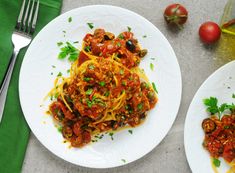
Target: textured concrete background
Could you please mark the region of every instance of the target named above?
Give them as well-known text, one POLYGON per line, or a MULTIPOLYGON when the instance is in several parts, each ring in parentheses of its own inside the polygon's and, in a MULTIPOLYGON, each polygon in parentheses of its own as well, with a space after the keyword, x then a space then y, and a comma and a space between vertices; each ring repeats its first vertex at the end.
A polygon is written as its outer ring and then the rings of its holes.
POLYGON ((51 153, 43 146, 42 146, 32 133, 31 135, 22 171, 24 173, 84 173, 127 173, 181 173, 187 173, 191 172, 186 159, 183 140, 184 123, 188 107, 195 93, 203 81, 213 72, 218 68, 229 61, 229 59, 217 57, 215 53, 217 46, 207 47, 200 42, 198 36, 198 29, 200 24, 208 20, 219 22, 221 17, 226 0, 181 0, 177 1, 167 0, 64 0, 62 13, 78 7, 94 4, 110 4, 126 8, 135 12, 143 16, 154 24, 167 38, 175 51, 181 68, 183 83, 183 92, 181 106, 176 121, 168 134, 160 144, 154 150, 144 157, 135 162, 122 167, 111 169, 90 169, 77 166, 64 161, 51 153), (189 10, 189 18, 183 30, 179 31, 173 31, 168 29, 163 19, 163 12, 166 6, 175 2, 183 4, 189 10))

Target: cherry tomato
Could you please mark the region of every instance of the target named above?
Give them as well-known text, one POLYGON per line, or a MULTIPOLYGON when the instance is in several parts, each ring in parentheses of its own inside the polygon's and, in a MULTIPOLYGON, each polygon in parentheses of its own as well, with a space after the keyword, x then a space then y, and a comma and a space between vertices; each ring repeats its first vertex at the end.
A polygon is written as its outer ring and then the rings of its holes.
POLYGON ((203 43, 210 44, 214 43, 219 40, 221 33, 220 27, 215 23, 213 22, 208 21, 210 22, 206 22, 201 25, 199 29, 199 34, 200 38, 203 43))
POLYGON ((164 17, 167 23, 171 24, 175 24, 180 27, 187 21, 188 16, 188 12, 185 7, 180 4, 172 4, 170 5, 166 8, 164 13, 164 17))

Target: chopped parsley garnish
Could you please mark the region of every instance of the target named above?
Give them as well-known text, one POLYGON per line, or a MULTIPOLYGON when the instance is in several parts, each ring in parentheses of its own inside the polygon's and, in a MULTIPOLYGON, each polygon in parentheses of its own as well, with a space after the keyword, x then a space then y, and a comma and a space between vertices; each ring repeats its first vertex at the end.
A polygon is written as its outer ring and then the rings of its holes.
POLYGON ((62 131, 62 126, 60 126, 56 129, 61 133, 62 131))
POLYGON ((89 69, 94 70, 95 66, 92 64, 88 66, 89 69))
POLYGON ((220 120, 221 118, 222 117, 224 112, 227 110, 233 111, 235 110, 235 106, 232 102, 232 104, 224 103, 219 106, 218 105, 218 99, 215 97, 209 97, 211 98, 207 98, 203 100, 203 102, 207 107, 207 111, 211 113, 211 115, 217 115, 220 120))
POLYGON ((58 98, 59 94, 60 93, 56 93, 54 96, 54 98, 58 98))
POLYGON ((54 65, 52 65, 52 68, 56 68, 56 66, 54 65))
POLYGON ((104 96, 108 97, 110 93, 111 92, 107 91, 104 93, 104 96))
POLYGON ((121 47, 121 43, 119 42, 117 42, 117 46, 120 47, 121 47))
POLYGON ((69 17, 68 20, 69 24, 72 20, 72 17, 69 17))
POLYGON ((154 64, 152 63, 150 63, 150 68, 153 72, 154 70, 154 64))
POLYGON ((139 103, 137 106, 138 110, 142 110, 143 106, 143 103, 139 103))
POLYGON ((64 30, 61 32, 66 33, 66 31, 64 30))
POLYGON ((111 138, 111 140, 114 140, 113 135, 115 134, 112 132, 110 132, 109 135, 111 138))
POLYGON ((53 75, 53 72, 51 72, 51 75, 53 75))
POLYGON ((124 37, 122 33, 118 36, 118 38, 123 39, 124 39, 124 37))
POLYGON ((84 77, 83 80, 87 82, 88 82, 92 79, 88 77, 84 77))
POLYGON ((127 131, 131 134, 133 134, 133 131, 131 130, 129 130, 127 131))
POLYGON ((124 70, 122 69, 120 69, 120 74, 123 75, 124 74, 124 70))
POLYGON ((89 46, 87 46, 83 49, 87 52, 90 52, 91 51, 91 47, 89 46))
POLYGON ((126 163, 126 160, 124 159, 122 159, 120 160, 124 163, 126 163))
POLYGON ((93 104, 93 102, 89 100, 87 100, 87 104, 89 108, 91 108, 93 104))
POLYGON ((158 91, 154 82, 152 82, 152 86, 155 92, 158 93, 158 91))
POLYGON ((59 46, 63 45, 63 42, 59 42, 58 41, 57 46, 59 46))
POLYGON ((95 138, 100 139, 102 139, 104 135, 103 134, 99 135, 101 136, 95 135, 95 138))
POLYGON ((94 89, 90 88, 85 92, 87 96, 88 95, 91 95, 93 91, 93 90, 94 89))
POLYGON ((130 32, 131 31, 131 27, 127 26, 128 32, 130 32))
POLYGON ((62 75, 62 73, 60 71, 57 75, 57 77, 63 76, 62 75))
POLYGON ((70 69, 69 70, 68 68, 67 73, 70 73, 70 69))
POLYGON ((122 81, 122 85, 125 86, 127 85, 126 81, 122 81))
POLYGON ((235 94, 232 94, 232 98, 235 98, 235 94))
POLYGON ((216 167, 220 167, 220 165, 221 161, 215 158, 213 158, 213 163, 216 167))
POLYGON ((103 81, 102 80, 99 84, 101 85, 99 86, 103 86, 101 87, 105 86, 106 83, 103 81))
POLYGON ((79 41, 75 41, 73 42, 74 44, 79 43, 79 41))
POLYGON ((94 26, 93 23, 87 23, 87 24, 91 30, 92 28, 93 30, 94 26))
POLYGON ((147 36, 148 35, 143 35, 143 38, 146 38, 147 36))
POLYGON ((61 51, 58 56, 59 59, 66 59, 64 58, 68 57, 68 60, 72 62, 76 60, 78 58, 79 54, 79 50, 74 47, 71 43, 67 42, 66 41, 66 46, 65 46, 60 49, 61 51))

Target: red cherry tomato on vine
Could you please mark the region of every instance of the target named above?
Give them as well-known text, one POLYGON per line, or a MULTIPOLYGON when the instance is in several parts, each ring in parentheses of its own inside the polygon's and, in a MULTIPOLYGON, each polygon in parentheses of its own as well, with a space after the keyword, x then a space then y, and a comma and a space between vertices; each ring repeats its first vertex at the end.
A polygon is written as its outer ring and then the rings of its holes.
POLYGON ((170 5, 165 9, 164 16, 165 19, 168 24, 176 24, 177 26, 182 27, 181 25, 183 25, 187 20, 188 16, 188 12, 185 7, 180 4, 172 4, 170 5))
POLYGON ((200 38, 203 43, 210 44, 214 43, 219 40, 221 34, 221 30, 219 26, 216 23, 212 22, 208 21, 210 22, 206 22, 201 25, 199 29, 199 34, 200 38))

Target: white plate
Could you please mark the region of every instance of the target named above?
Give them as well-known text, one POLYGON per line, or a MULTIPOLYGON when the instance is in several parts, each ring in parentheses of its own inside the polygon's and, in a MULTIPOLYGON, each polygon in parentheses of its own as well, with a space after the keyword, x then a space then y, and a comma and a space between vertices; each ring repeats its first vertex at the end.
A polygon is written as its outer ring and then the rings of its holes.
POLYGON ((161 142, 171 127, 176 117, 180 103, 182 86, 180 69, 174 52, 168 41, 156 27, 144 18, 133 12, 118 7, 101 5, 95 6, 88 6, 72 10, 58 17, 49 23, 35 38, 28 49, 21 68, 19 84, 20 96, 21 105, 26 119, 31 129, 35 135, 43 145, 56 155, 72 163, 86 167, 99 168, 108 168, 123 165, 139 159, 150 151, 161 142), (67 60, 63 61, 57 59, 59 49, 56 43, 62 41, 80 41, 77 47, 81 47, 82 40, 85 34, 89 32, 93 32, 95 28, 103 28, 108 31, 118 34, 127 30, 127 26, 131 27, 143 48, 147 48, 149 52, 147 56, 143 59, 140 65, 145 71, 150 80, 156 84, 159 92, 159 102, 154 109, 150 111, 144 124, 133 130, 133 134, 128 133, 127 129, 114 134, 114 141, 107 136, 98 142, 89 145, 81 149, 72 148, 68 149, 68 144, 64 144, 62 135, 57 130, 54 126, 51 117, 44 114, 48 107, 49 100, 40 107, 45 96, 53 86, 53 82, 59 71, 65 74, 70 65, 67 60), (94 28, 92 31, 87 25, 88 21, 94 23, 94 28), (151 61, 155 67, 154 71, 151 71, 150 66, 151 61), (68 22, 68 17, 72 17, 72 22, 68 22), (57 68, 52 68, 53 64, 57 68), (156 58, 152 61, 150 58, 156 58), (146 38, 142 37, 147 34, 146 38))
MULTIPOLYGON (((201 86, 195 95, 191 103, 187 114, 184 131, 184 141, 187 159, 191 169, 195 173, 214 173, 211 165, 209 153, 203 148, 202 144, 204 137, 204 133, 201 127, 202 121, 209 116, 204 105, 202 100, 211 96, 218 98, 219 104, 224 103, 230 103, 235 102, 231 95, 235 92, 235 61, 232 61, 219 69, 210 76, 201 86)), ((229 168, 225 163, 223 159, 219 159, 223 162, 222 163, 219 169, 220 172, 226 172, 229 168)))

